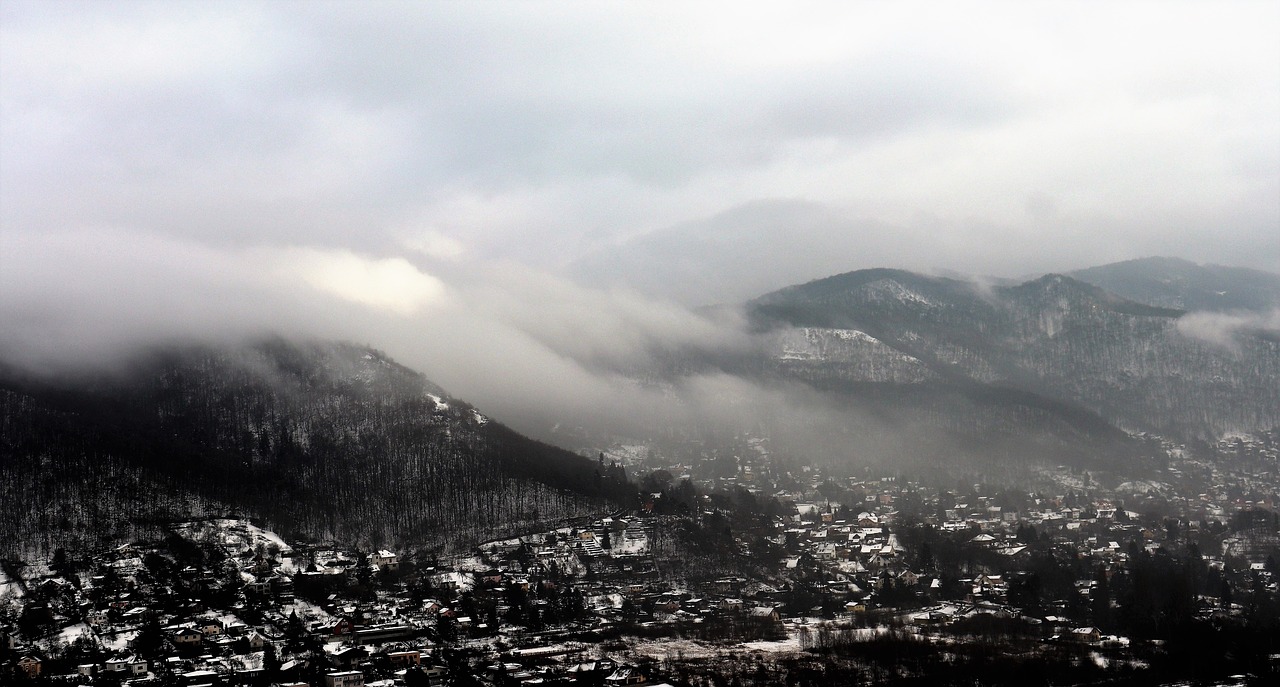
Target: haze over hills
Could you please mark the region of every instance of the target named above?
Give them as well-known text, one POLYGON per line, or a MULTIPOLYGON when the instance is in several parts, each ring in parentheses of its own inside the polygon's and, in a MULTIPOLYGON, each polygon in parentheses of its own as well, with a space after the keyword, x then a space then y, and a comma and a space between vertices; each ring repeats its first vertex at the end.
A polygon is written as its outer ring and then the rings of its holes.
POLYGON ((255 517, 286 534, 380 545, 413 542, 430 548, 470 544, 483 533, 601 510, 628 492, 622 473, 519 435, 444 392, 423 377, 368 348, 323 342, 294 343, 273 339, 240 346, 171 346, 137 355, 123 368, 87 376, 35 377, 8 370, 0 378, 0 505, 6 547, 48 547, 136 536, 166 521, 235 511, 255 517))
POLYGON ((783 285, 848 268, 850 256, 857 256, 863 261, 899 263, 910 256, 881 251, 868 255, 869 236, 884 237, 902 234, 902 229, 873 221, 852 219, 819 204, 793 200, 760 200, 726 210, 711 217, 685 223, 597 247, 572 263, 569 271, 587 285, 625 286, 648 294, 694 306, 738 302, 783 285))
POLYGON ((1280 426, 1280 337, 1265 312, 1226 315, 1178 310, 1155 296, 1206 290, 1248 293, 1259 309, 1280 293, 1267 273, 1155 259, 1106 266, 1081 274, 1107 276, 1121 283, 1149 284, 1150 303, 1131 299, 1068 275, 1049 275, 1023 282, 932 276, 894 269, 859 270, 785 288, 754 299, 744 306, 758 343, 754 353, 717 360, 695 354, 676 367, 687 371, 668 376, 677 390, 693 375, 717 369, 743 382, 741 393, 721 396, 735 404, 740 422, 723 432, 764 431, 780 452, 843 470, 875 465, 1002 473, 1051 462, 1140 473, 1161 462, 1162 449, 1140 435, 1158 435, 1174 442, 1215 441, 1225 435, 1266 431, 1280 426))
POLYGON ((847 383, 937 386, 999 392, 1010 399, 1023 394, 1081 417, 1091 417, 1124 430, 1156 432, 1182 438, 1214 439, 1225 433, 1269 429, 1280 424, 1280 348, 1274 336, 1242 330, 1228 344, 1185 326, 1182 311, 1134 302, 1064 275, 1050 275, 1016 286, 982 287, 976 283, 889 270, 867 270, 833 277, 769 294, 750 303, 759 326, 783 333, 777 364, 785 373, 827 385, 838 379, 847 383))
POLYGON ((1178 258, 1152 257, 1115 263, 1073 271, 1070 276, 1110 291, 1125 298, 1147 304, 1190 311, 1218 311, 1243 310, 1264 313, 1280 309, 1280 275, 1257 270, 1209 264, 1199 264, 1178 258))
MULTIPOLYGON (((866 265, 903 265, 920 272, 969 280, 963 266, 929 267, 913 247, 947 240, 919 227, 904 227, 853 216, 820 204, 798 200, 770 199, 741 205, 712 216, 598 246, 573 262, 569 271, 586 284, 624 287, 691 305, 738 302, 822 274, 834 274, 848 269, 851 263, 866 265)), ((1280 308, 1280 275, 1254 269, 1192 262, 1181 258, 1148 257, 1101 265, 1063 273, 1135 301, 1184 310, 1246 310, 1262 312, 1280 308)), ((983 262, 976 256, 969 261, 967 272, 974 275, 995 271, 1019 276, 1018 261, 995 264, 983 262)), ((1028 255, 1019 260, 1024 269, 1063 269, 1042 256, 1028 255)), ((983 277, 984 282, 1021 281, 1016 279, 983 277)))
MULTIPOLYGON (((732 453, 746 435, 768 438, 776 461, 789 468, 815 464, 850 473, 872 466, 958 475, 976 471, 1011 479, 1038 466, 1064 464, 1125 474, 1144 474, 1161 464, 1162 449, 1147 433, 1182 443, 1280 428, 1280 336, 1262 313, 1185 312, 1168 306, 1175 294, 1191 303, 1206 290, 1252 294, 1234 302, 1261 308, 1276 294, 1270 274, 1144 259, 1074 273, 1148 288, 1145 303, 1069 275, 1048 275, 1019 284, 887 269, 850 272, 770 292, 741 306, 746 318, 716 320, 714 341, 651 349, 651 359, 600 348, 599 358, 629 365, 598 373, 616 385, 613 395, 599 395, 589 418, 558 402, 541 402, 521 419, 543 438, 579 453, 634 439, 669 457, 732 453), (742 321, 747 329, 720 336, 742 321)), ((153 348, 108 374, 38 377, 8 369, 3 380, 5 502, 15 541, 38 541, 195 514, 240 509, 289 532, 375 542, 404 538, 445 544, 517 522, 552 519, 607 505, 628 490, 609 469, 566 452, 521 437, 377 352, 354 346, 274 340, 241 347, 221 345, 153 348), (73 473, 91 475, 87 483, 62 478, 73 473)))

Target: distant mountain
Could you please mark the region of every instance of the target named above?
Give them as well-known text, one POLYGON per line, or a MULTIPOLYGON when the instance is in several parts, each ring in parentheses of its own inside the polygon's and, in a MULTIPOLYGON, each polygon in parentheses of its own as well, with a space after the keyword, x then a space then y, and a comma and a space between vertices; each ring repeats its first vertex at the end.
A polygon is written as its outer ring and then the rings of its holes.
POLYGON ((1075 271, 1070 276, 1137 302, 1191 311, 1222 311, 1241 310, 1264 312, 1280 309, 1280 275, 1250 269, 1212 265, 1202 265, 1176 258, 1153 257, 1116 263, 1075 271))
POLYGON ((683 223, 623 241, 599 246, 569 266, 571 274, 585 283, 605 287, 621 286, 692 306, 737 302, 814 275, 833 272, 847 266, 852 255, 871 261, 885 256, 868 255, 869 246, 888 244, 902 230, 868 220, 851 219, 839 211, 813 202, 775 199, 746 203, 705 219, 683 223))
POLYGON ((1182 326, 1183 310, 1138 302, 1066 275, 1049 275, 1017 285, 989 286, 961 279, 926 276, 899 270, 877 269, 847 273, 776 291, 750 302, 746 308, 765 340, 775 373, 841 395, 849 406, 870 409, 910 431, 943 437, 916 455, 926 459, 955 454, 1055 459, 1085 465, 1114 464, 1116 457, 1139 462, 1151 449, 1131 437, 1134 432, 1152 432, 1180 440, 1213 439, 1226 433, 1267 430, 1280 426, 1280 337, 1250 329, 1232 332, 1229 339, 1208 339, 1182 326))
POLYGON ((374 350, 342 344, 270 340, 240 347, 175 347, 137 356, 126 368, 92 376, 38 378, 8 370, 0 375, 0 520, 6 548, 50 546, 79 540, 136 536, 158 521, 229 512, 256 517, 283 533, 380 545, 407 541, 435 545, 465 544, 504 528, 599 510, 625 497, 629 487, 620 471, 520 436, 374 350))

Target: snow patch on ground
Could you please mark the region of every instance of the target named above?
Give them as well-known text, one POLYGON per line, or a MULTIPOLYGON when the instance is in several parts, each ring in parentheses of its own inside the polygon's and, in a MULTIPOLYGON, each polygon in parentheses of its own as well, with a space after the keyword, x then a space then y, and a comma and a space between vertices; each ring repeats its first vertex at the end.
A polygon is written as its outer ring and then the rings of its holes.
POLYGON ((1122 483, 1116 487, 1116 491, 1121 492, 1145 493, 1154 492, 1162 492, 1171 490, 1170 486, 1164 483, 1148 480, 1137 480, 1122 483))
POLYGON ((70 644, 80 637, 85 636, 93 637, 93 632, 87 624, 82 623, 77 624, 65 627, 61 630, 57 639, 65 644, 70 644))
POLYGON ((282 556, 292 554, 292 549, 279 535, 256 526, 246 520, 225 518, 207 522, 182 523, 177 529, 186 536, 197 541, 212 536, 234 556, 256 551, 259 545, 268 548, 274 546, 282 556))
POLYGON ((906 287, 894 279, 882 279, 865 284, 864 291, 870 295, 886 299, 890 299, 905 303, 931 306, 935 304, 922 295, 906 287))
POLYGON ((327 621, 332 618, 331 614, 319 606, 305 600, 297 599, 292 602, 283 604, 280 607, 282 614, 288 618, 291 614, 296 613, 299 618, 306 619, 327 621))
POLYGON ((103 646, 107 651, 124 652, 129 649, 129 645, 138 634, 138 630, 127 630, 114 634, 105 634, 100 637, 103 646))
POLYGON ((0 570, 0 598, 6 597, 15 599, 23 597, 23 590, 17 582, 10 579, 3 570, 0 570))
POLYGON ((660 641, 656 640, 632 640, 630 651, 638 655, 648 657, 655 660, 674 659, 704 659, 713 658, 728 651, 727 647, 714 645, 686 639, 665 639, 660 641))
POLYGON ((759 651, 769 653, 778 653, 782 652, 789 653, 802 651, 802 649, 797 634, 793 634, 786 639, 774 641, 762 641, 748 642, 738 645, 742 650, 751 651, 759 651))
POLYGON ((847 341, 857 341, 867 343, 880 343, 879 339, 859 330, 849 329, 832 329, 828 330, 839 339, 847 341))

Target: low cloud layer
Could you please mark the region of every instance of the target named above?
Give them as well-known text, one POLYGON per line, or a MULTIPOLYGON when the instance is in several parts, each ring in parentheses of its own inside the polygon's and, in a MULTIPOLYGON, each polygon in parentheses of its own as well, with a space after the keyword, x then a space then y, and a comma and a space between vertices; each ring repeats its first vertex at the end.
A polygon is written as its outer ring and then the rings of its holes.
POLYGON ((1262 333, 1274 338, 1280 339, 1280 310, 1274 310, 1268 313, 1240 312, 1192 312, 1180 318, 1177 323, 1179 332, 1187 336, 1234 350, 1239 347, 1239 337, 1244 334, 1262 333))
POLYGON ((13 1, 0 7, 0 355, 33 367, 96 363, 158 340, 238 337, 268 332, 341 338, 381 347, 459 395, 530 429, 556 415, 639 417, 661 412, 669 391, 632 382, 671 350, 752 346, 729 309, 712 318, 691 306, 738 301, 781 286, 852 269, 889 266, 1014 276, 1161 253, 1280 272, 1280 62, 1274 53, 1280 10, 1274 3, 946 4, 812 3, 751 9, 730 2, 656 6, 646 3, 91 3, 13 1))
POLYGON ((632 418, 638 428, 670 401, 661 391, 646 390, 635 382, 655 370, 662 355, 699 350, 734 350, 752 345, 732 310, 704 317, 679 306, 628 292, 595 290, 512 263, 453 263, 444 279, 403 258, 379 258, 339 249, 266 246, 211 247, 189 240, 101 229, 46 237, 11 234, 0 235, 0 253, 25 257, 0 273, 0 293, 5 294, 6 327, 0 330, 0 360, 38 371, 108 367, 153 344, 174 341, 237 341, 263 335, 336 338, 379 347, 462 397, 530 432, 542 433, 564 418, 610 425, 612 418, 632 418))

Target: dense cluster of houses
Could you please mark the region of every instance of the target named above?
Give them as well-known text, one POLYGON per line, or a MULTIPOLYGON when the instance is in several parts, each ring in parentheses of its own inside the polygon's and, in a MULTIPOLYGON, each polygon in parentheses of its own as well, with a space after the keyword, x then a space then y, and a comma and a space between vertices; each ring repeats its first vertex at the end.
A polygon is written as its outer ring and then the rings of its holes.
MULTIPOLYGON (((782 552, 767 574, 700 580, 675 580, 658 569, 654 535, 680 516, 698 521, 714 516, 715 502, 704 495, 685 516, 661 514, 660 493, 649 494, 639 509, 481 546, 474 554, 442 561, 385 549, 364 553, 337 546, 290 545, 244 521, 224 520, 191 525, 166 542, 123 546, 87 560, 49 562, 0 577, 0 671, 4 679, 62 676, 71 684, 294 685, 349 687, 440 684, 461 670, 493 685, 536 684, 645 685, 663 681, 654 665, 592 643, 598 640, 634 635, 716 638, 785 638, 811 622, 857 623, 871 614, 900 609, 896 620, 925 632, 981 615, 1042 624, 1046 640, 1103 646, 1127 641, 1048 608, 1030 617, 1009 597, 1036 541, 1084 564, 1081 569, 1117 570, 1135 555, 1202 540, 1242 513, 1274 512, 1276 486, 1253 468, 1235 468, 1187 458, 1170 463, 1163 482, 1129 483, 1106 490, 1073 470, 1049 477, 1067 488, 1029 493, 978 486, 961 490, 932 489, 899 477, 836 479, 814 469, 781 481, 767 464, 768 450, 757 440, 734 474, 717 476, 715 483, 787 504, 783 511, 733 536, 745 560, 762 541, 782 552), (960 578, 948 578, 903 536, 923 525, 958 543, 969 560, 960 578)), ((1274 525, 1219 536, 1220 548, 1202 551, 1208 565, 1224 573, 1234 560, 1237 575, 1275 591, 1274 566, 1262 558, 1278 544, 1274 525)), ((1237 612, 1228 599, 1212 599, 1203 605, 1217 614, 1237 612)), ((1096 580, 1078 579, 1076 594, 1088 599, 1096 580)), ((691 468, 673 464, 677 475, 691 468)))

